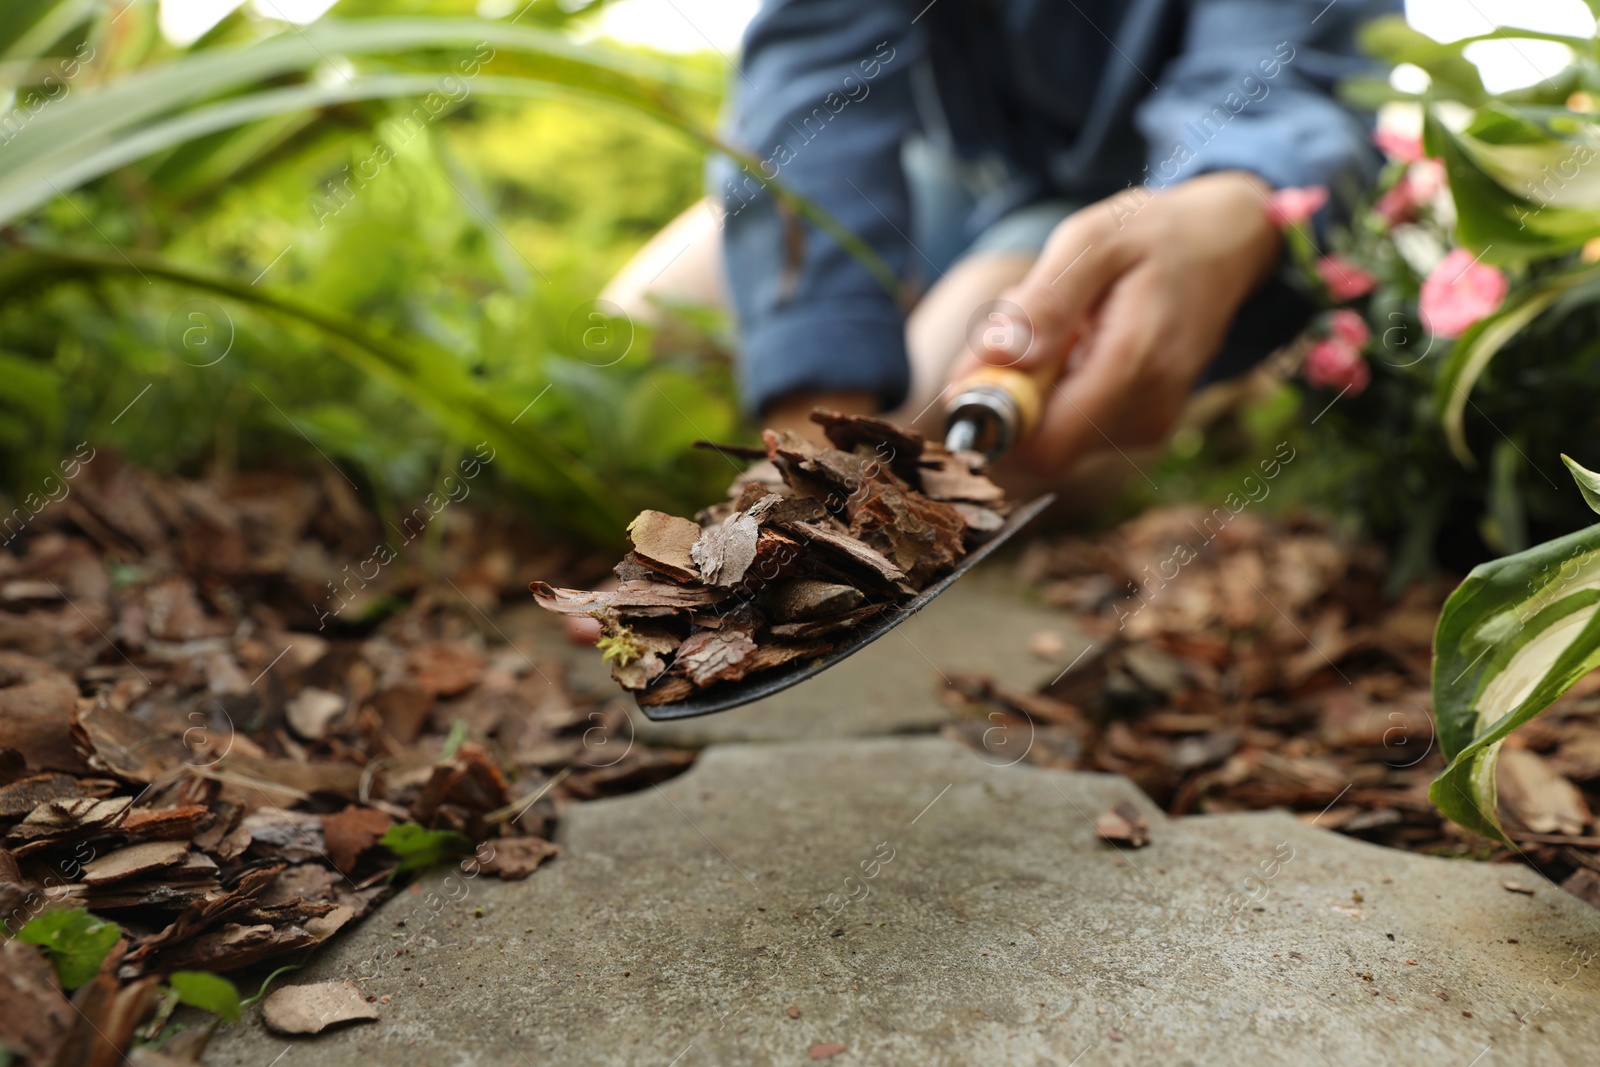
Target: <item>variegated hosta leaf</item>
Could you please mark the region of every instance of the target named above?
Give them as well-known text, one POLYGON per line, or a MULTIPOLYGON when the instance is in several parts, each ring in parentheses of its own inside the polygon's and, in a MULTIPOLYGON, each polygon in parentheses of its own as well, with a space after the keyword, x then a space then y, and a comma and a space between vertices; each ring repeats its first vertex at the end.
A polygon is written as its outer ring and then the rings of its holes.
POLYGON ((1600 513, 1600 475, 1583 467, 1564 453, 1561 457, 1574 478, 1585 501, 1595 511, 1600 513))
MULTIPOLYGON (((1432 687, 1439 745, 1449 764, 1430 788, 1430 797, 1445 814, 1467 828, 1495 839, 1507 840, 1498 820, 1495 775, 1500 745, 1513 730, 1546 708, 1579 679, 1600 664, 1600 526, 1596 526, 1477 567, 1446 602, 1436 629, 1432 687)), ((1600 477, 1567 459, 1593 507, 1588 487, 1600 484, 1600 477)))

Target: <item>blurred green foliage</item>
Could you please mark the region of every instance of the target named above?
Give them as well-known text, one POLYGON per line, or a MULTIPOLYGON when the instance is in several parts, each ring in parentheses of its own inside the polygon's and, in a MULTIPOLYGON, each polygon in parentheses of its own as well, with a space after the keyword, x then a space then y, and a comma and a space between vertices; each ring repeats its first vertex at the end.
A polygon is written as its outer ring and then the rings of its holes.
MULTIPOLYGON (((599 357, 573 344, 603 283, 642 240, 701 195, 704 147, 671 126, 712 126, 722 71, 717 57, 673 57, 687 88, 655 85, 563 55, 556 50, 456 47, 356 56, 327 55, 311 69, 195 97, 116 136, 148 135, 154 124, 257 93, 323 86, 351 97, 377 79, 425 75, 438 115, 419 91, 294 108, 159 149, 9 221, 0 249, 0 475, 11 494, 25 495, 85 438, 157 470, 186 472, 337 463, 384 510, 405 510, 482 438, 518 449, 483 481, 500 500, 540 517, 553 533, 617 540, 626 517, 643 505, 687 510, 719 494, 729 472, 718 457, 687 450, 696 437, 727 438, 738 431, 725 345, 716 324, 635 339, 625 358, 599 357), (646 101, 642 110, 594 106, 596 92, 646 101)), ((186 52, 164 42, 155 28, 156 7, 31 1, 0 15, 0 71, 17 90, 11 106, 33 116, 0 149, 0 184, 27 174, 21 154, 99 101, 129 99, 123 80, 227 48, 254 48, 303 31, 236 12, 186 52), (59 78, 61 61, 92 54, 72 79, 59 78), (28 32, 53 17, 69 27, 56 35, 28 32), (38 54, 11 61, 21 44, 38 54)), ((345 27, 366 16, 471 14, 466 0, 347 0, 334 10, 345 27)), ((561 30, 574 16, 539 0, 515 27, 561 30)), ((646 73, 665 65, 637 55, 646 73)), ((620 65, 636 57, 613 47, 620 65)))

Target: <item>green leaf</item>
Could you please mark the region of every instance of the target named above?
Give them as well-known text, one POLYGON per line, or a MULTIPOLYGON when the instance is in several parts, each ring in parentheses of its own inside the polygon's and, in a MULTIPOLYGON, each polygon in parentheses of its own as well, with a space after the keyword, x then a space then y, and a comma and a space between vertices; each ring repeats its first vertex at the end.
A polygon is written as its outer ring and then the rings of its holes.
MULTIPOLYGON (((675 462, 685 455, 695 440, 725 441, 733 433, 736 423, 735 414, 728 405, 707 403, 699 384, 688 375, 664 367, 653 368, 637 381, 624 400, 620 429, 624 447, 635 455, 658 457, 663 464, 675 462)), ((740 468, 729 468, 729 477, 737 477, 740 468)))
POLYGON ((447 77, 471 94, 576 97, 649 115, 739 162, 769 192, 858 259, 888 292, 900 294, 900 280, 868 245, 812 201, 767 178, 755 156, 699 128, 678 98, 715 92, 690 68, 574 41, 558 33, 484 19, 324 19, 308 29, 235 48, 202 49, 172 62, 117 79, 115 92, 75 94, 40 112, 0 154, 0 222, 8 221, 116 167, 195 138, 255 120, 346 101, 387 96, 438 94, 447 77), (514 74, 457 76, 455 66, 431 73, 344 76, 336 83, 309 82, 247 93, 215 103, 208 103, 266 81, 310 72, 333 56, 379 56, 469 48, 480 50, 456 65, 481 70, 487 62, 514 74), (483 47, 505 50, 480 61, 483 47))
POLYGON ((1424 95, 1398 90, 1391 85, 1387 74, 1355 76, 1344 80, 1336 86, 1337 99, 1348 107, 1367 112, 1376 112, 1385 104, 1393 102, 1412 102, 1421 100, 1424 95))
POLYGON ((237 989, 230 981, 212 973, 195 971, 179 971, 171 974, 168 980, 179 1002, 220 1016, 230 1022, 238 1022, 241 1012, 241 1004, 237 989))
MULTIPOLYGON (((399 18, 350 20, 324 19, 304 30, 282 34, 242 47, 201 49, 171 62, 118 78, 114 91, 74 94, 39 112, 0 155, 0 218, 49 198, 49 183, 69 188, 59 175, 81 159, 137 133, 149 123, 262 82, 307 73, 328 62, 328 56, 380 56, 489 47, 497 50, 492 59, 463 61, 481 65, 523 54, 540 60, 527 77, 656 104, 660 111, 674 92, 709 93, 713 88, 682 66, 655 61, 618 50, 576 42, 561 34, 500 21, 466 18, 399 18)), ((422 93, 439 91, 442 77, 459 77, 454 66, 429 75, 422 93)), ((310 82, 281 90, 290 96, 322 88, 310 82)), ((359 79, 339 80, 347 91, 359 79)))
POLYGON ((471 839, 462 834, 448 830, 429 830, 416 823, 399 823, 389 828, 378 842, 389 850, 401 861, 397 870, 404 871, 433 865, 470 851, 473 846, 471 839))
POLYGON ((1449 765, 1430 788, 1430 797, 1445 814, 1470 830, 1507 842, 1496 813, 1495 773, 1500 745, 1510 732, 1539 713, 1600 662, 1600 525, 1476 567, 1445 603, 1436 631, 1432 689, 1438 740, 1449 765))
POLYGON ((1593 139, 1575 128, 1570 137, 1529 122, 1526 117, 1499 105, 1483 111, 1468 130, 1453 132, 1430 107, 1424 125, 1428 152, 1444 161, 1457 214, 1456 239, 1461 246, 1484 250, 1485 261, 1507 264, 1529 258, 1543 258, 1579 248, 1600 230, 1600 177, 1593 173, 1597 153, 1593 139), (1473 128, 1490 138, 1474 137, 1473 128))
POLYGON ((1594 124, 1569 113, 1559 128, 1543 114, 1544 109, 1515 110, 1505 105, 1489 105, 1479 110, 1468 127, 1458 135, 1459 144, 1478 167, 1504 189, 1517 193, 1535 193, 1534 202, 1561 208, 1591 211, 1600 207, 1600 177, 1593 173, 1597 130, 1594 124), (1536 113, 1547 122, 1531 121, 1536 113))
POLYGON ((97 918, 82 908, 46 912, 30 921, 17 935, 17 940, 41 946, 49 956, 64 989, 73 990, 92 980, 98 972, 106 956, 122 937, 122 929, 115 923, 97 918))
POLYGON ((98 0, 11 0, 4 15, 0 15, 0 61, 28 60, 41 56, 68 34, 90 19, 98 5, 98 0))
POLYGON ((14 408, 28 421, 41 430, 43 436, 49 436, 62 421, 64 409, 59 380, 43 362, 12 355, 0 349, 0 380, 6 381, 6 388, 0 396, 0 404, 14 408))
POLYGON ((330 342, 331 351, 362 371, 392 383, 461 441, 486 441, 494 451, 493 461, 523 481, 544 487, 552 501, 573 509, 573 522, 600 545, 617 539, 626 519, 618 511, 602 481, 540 430, 526 421, 513 426, 517 412, 511 401, 473 379, 454 356, 431 345, 375 334, 364 325, 246 283, 202 273, 126 250, 114 257, 96 253, 19 247, 12 255, 0 259, 0 303, 22 298, 47 279, 112 275, 160 279, 236 300, 317 328, 330 342))
POLYGON ((1586 503, 1596 512, 1600 512, 1600 475, 1582 466, 1565 453, 1560 456, 1572 474, 1586 503))
POLYGON ((1594 53, 1597 43, 1591 38, 1578 37, 1535 30, 1512 26, 1502 26, 1482 34, 1459 39, 1441 47, 1461 49, 1463 51, 1472 44, 1482 41, 1513 40, 1538 40, 1564 44, 1580 54, 1594 53))
POLYGON ((1458 100, 1475 106, 1488 98, 1476 66, 1462 55, 1463 46, 1458 43, 1440 43, 1411 27, 1402 14, 1381 16, 1365 24, 1358 32, 1358 42, 1363 50, 1394 65, 1409 63, 1426 71, 1432 81, 1432 92, 1435 97, 1458 100))
MULTIPOLYGON (((300 85, 248 94, 151 124, 74 155, 62 156, 51 167, 37 166, 12 175, 3 165, 8 156, 0 153, 0 223, 43 205, 57 195, 127 164, 188 141, 252 121, 352 101, 425 94, 438 88, 440 74, 386 74, 343 79, 340 83, 300 85)), ((735 160, 775 198, 790 207, 847 251, 891 294, 901 295, 902 285, 895 274, 870 246, 816 203, 763 174, 759 159, 708 132, 684 116, 659 90, 585 84, 557 74, 517 77, 480 76, 471 84, 482 95, 529 98, 572 99, 626 113, 642 113, 735 160)))

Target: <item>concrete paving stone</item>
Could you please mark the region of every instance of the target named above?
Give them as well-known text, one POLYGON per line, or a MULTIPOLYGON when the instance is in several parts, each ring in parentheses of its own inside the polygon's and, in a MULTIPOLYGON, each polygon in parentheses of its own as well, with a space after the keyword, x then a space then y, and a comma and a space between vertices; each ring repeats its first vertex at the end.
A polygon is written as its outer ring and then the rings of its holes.
POLYGON ((805 1064, 816 1046, 849 1045, 828 1063, 913 1065, 1288 1064, 1550 1065, 1595 1063, 1600 1029, 1600 915, 1530 871, 1395 852, 1322 831, 1282 812, 1167 819, 1128 781, 1119 777, 987 764, 978 754, 937 736, 713 746, 687 775, 637 794, 574 807, 564 827, 565 854, 520 884, 435 872, 401 895, 286 981, 352 980, 379 1000, 380 1021, 306 1040, 279 1039, 263 1030, 257 1009, 213 1042, 210 1065, 368 1067, 378 1064, 597 1065, 805 1064), (1119 799, 1136 804, 1150 819, 1153 843, 1133 853, 1096 840, 1091 820, 1119 799), (1503 889, 1506 879, 1537 886, 1532 896, 1503 889))

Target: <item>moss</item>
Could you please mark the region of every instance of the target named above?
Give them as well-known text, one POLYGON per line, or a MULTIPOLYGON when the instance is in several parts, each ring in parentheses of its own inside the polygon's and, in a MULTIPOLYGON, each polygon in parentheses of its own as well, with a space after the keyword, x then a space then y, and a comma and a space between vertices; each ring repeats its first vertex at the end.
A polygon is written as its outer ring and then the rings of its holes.
POLYGON ((633 630, 621 627, 599 638, 596 642, 596 647, 602 654, 603 660, 620 667, 624 667, 642 658, 646 650, 633 630))

